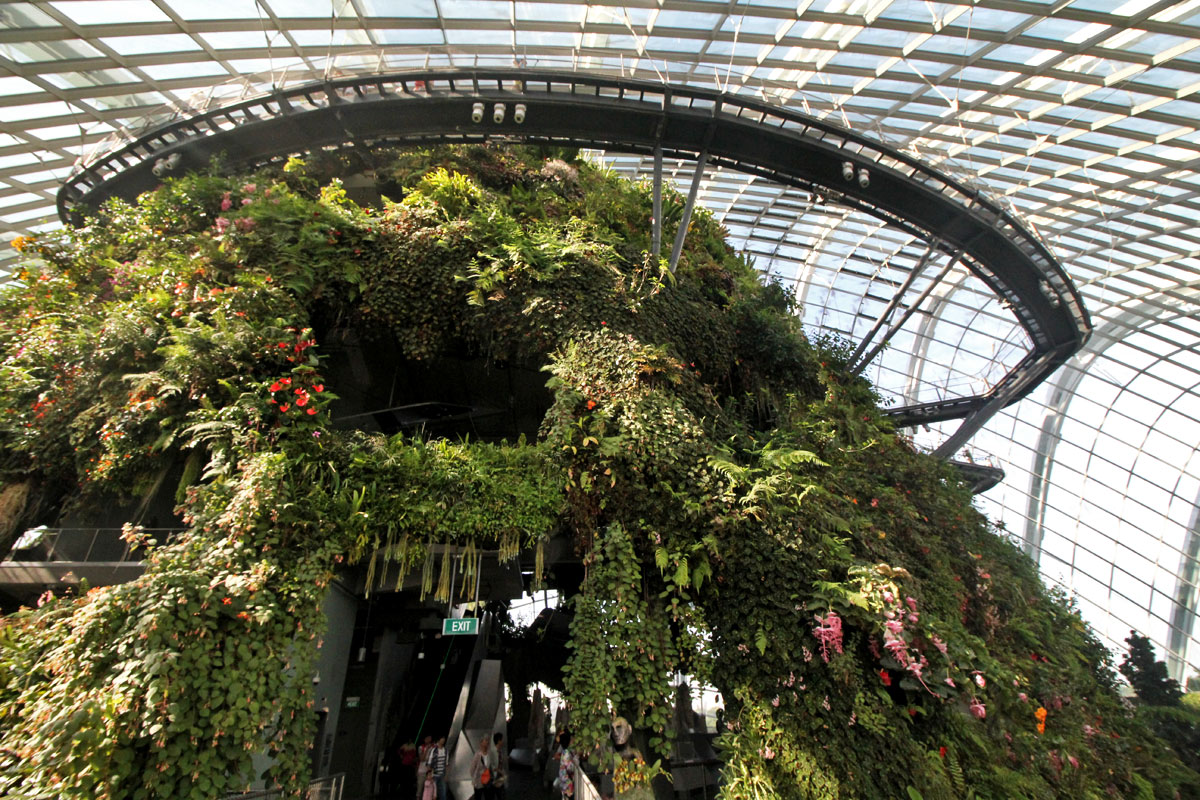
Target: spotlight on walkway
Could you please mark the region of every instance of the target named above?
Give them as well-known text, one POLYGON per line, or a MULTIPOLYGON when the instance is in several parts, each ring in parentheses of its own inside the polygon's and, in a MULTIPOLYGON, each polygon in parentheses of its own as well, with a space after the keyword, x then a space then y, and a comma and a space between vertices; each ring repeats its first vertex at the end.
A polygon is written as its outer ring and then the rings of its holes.
POLYGON ((506 110, 505 104, 501 103, 495 103, 493 111, 493 119, 494 123, 499 124, 504 121, 506 110))
POLYGON ((483 102, 477 102, 473 104, 471 118, 473 123, 479 123, 483 120, 485 108, 483 102))
POLYGON ((869 173, 865 168, 858 170, 858 183, 862 189, 868 188, 870 181, 869 173))
POLYGON ((526 114, 526 108, 525 104, 516 104, 514 108, 513 119, 514 123, 520 124, 524 122, 526 114))
POLYGON ((852 181, 854 177, 854 165, 851 161, 842 162, 842 175, 845 181, 852 181))

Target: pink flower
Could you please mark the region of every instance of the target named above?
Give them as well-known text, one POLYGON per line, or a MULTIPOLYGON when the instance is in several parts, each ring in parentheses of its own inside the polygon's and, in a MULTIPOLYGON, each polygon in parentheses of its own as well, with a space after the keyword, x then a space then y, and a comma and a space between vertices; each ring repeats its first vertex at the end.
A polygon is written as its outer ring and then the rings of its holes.
POLYGON ((242 186, 242 191, 246 193, 254 193, 256 190, 256 184, 252 183, 247 183, 242 186))
POLYGON ((779 702, 780 704, 779 698, 780 697, 776 696, 772 699, 771 703, 773 707, 779 707, 779 702))
POLYGON ((221 211, 229 211, 232 207, 232 201, 230 192, 224 192, 220 206, 221 211))
POLYGON ((241 205, 244 206, 250 205, 253 201, 249 198, 243 198, 241 201, 241 205))
POLYGON ((979 673, 975 673, 974 677, 974 681, 978 687, 982 688, 986 687, 986 681, 983 676, 979 673))
POLYGON ((219 235, 223 235, 231 224, 229 219, 222 217, 218 217, 215 221, 215 226, 219 235))
POLYGON ((935 647, 944 655, 946 655, 948 650, 947 645, 941 640, 936 636, 931 636, 930 638, 935 647))
POLYGON ((894 595, 889 591, 885 591, 883 594, 883 598, 885 602, 890 603, 894 601, 894 595))
POLYGON ((909 661, 909 656, 905 642, 897 638, 891 636, 890 632, 885 635, 885 641, 884 646, 891 656, 903 666, 907 665, 909 661))
POLYGON ((256 221, 252 218, 247 217, 243 217, 236 220, 235 225, 239 231, 246 232, 253 229, 256 225, 256 221))
POLYGON ((1079 763, 1077 758, 1073 756, 1068 755, 1067 759, 1071 766, 1075 769, 1079 769, 1079 763))
POLYGON ((843 651, 843 641, 842 622, 836 612, 830 611, 823 619, 818 615, 816 619, 819 625, 813 629, 813 633, 821 645, 821 654, 823 661, 828 662, 830 656, 829 651, 831 647, 840 655, 843 651))
POLYGON ((972 715, 981 720, 986 717, 986 708, 984 704, 977 699, 973 699, 969 705, 969 709, 972 715))
POLYGON ((1018 697, 1021 702, 1027 702, 1028 698, 1026 693, 1022 692, 1018 694, 1018 697))
POLYGON ((905 601, 911 610, 915 612, 917 609, 917 604, 914 598, 910 596, 907 596, 905 601))

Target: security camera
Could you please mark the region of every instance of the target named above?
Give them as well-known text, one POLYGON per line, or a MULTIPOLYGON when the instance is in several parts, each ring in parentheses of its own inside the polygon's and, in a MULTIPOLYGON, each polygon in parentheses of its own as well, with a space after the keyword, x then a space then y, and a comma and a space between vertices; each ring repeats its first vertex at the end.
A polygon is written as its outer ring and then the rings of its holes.
POLYGON ((842 173, 844 180, 849 181, 853 180, 854 176, 854 164, 849 161, 842 162, 842 173))
POLYGON ((513 119, 515 123, 520 124, 524 122, 526 114, 526 106, 523 104, 516 104, 514 110, 513 119))
POLYGON ((484 116, 485 108, 483 102, 477 102, 473 104, 471 118, 473 123, 478 123, 482 122, 484 116))
POLYGON ((505 117, 506 107, 504 103, 495 103, 493 111, 493 119, 494 123, 499 124, 503 122, 505 117))
POLYGON ((858 171, 858 183, 863 190, 869 187, 870 180, 868 171, 865 168, 858 171))

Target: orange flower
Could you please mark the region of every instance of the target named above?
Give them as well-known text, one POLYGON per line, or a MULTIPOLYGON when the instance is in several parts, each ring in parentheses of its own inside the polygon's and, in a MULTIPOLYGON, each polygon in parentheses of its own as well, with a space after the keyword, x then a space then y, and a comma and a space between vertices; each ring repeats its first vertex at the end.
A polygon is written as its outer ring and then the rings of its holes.
POLYGON ((1039 707, 1034 714, 1035 718, 1040 722, 1044 722, 1048 714, 1047 710, 1043 707, 1039 707))

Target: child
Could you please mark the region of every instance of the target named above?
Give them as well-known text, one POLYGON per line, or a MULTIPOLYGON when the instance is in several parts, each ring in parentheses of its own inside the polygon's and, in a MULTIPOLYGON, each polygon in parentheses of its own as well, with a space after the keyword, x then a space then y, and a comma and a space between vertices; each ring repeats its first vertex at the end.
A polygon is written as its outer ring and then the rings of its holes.
POLYGON ((428 771, 425 775, 425 780, 421 800, 436 800, 437 792, 435 779, 432 771, 428 771))

